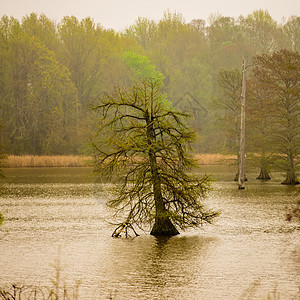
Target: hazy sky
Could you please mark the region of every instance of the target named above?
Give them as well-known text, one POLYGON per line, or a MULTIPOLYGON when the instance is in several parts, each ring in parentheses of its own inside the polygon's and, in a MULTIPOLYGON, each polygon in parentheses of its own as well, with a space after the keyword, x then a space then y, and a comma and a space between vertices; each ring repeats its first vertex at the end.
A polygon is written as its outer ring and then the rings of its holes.
POLYGON ((124 29, 133 24, 138 17, 145 17, 156 20, 161 19, 164 11, 168 10, 181 13, 188 23, 193 19, 202 19, 207 20, 210 14, 219 13, 224 16, 228 16, 237 17, 241 15, 245 16, 254 11, 259 9, 268 10, 271 16, 276 20, 280 22, 283 17, 287 19, 290 15, 296 15, 300 16, 300 0, 204 0, 104 0, 0 0, 0 16, 7 15, 20 19, 27 14, 32 12, 43 13, 52 20, 60 21, 63 16, 68 16, 73 15, 80 19, 87 17, 93 18, 96 23, 100 23, 105 28, 112 28, 119 31, 124 29))

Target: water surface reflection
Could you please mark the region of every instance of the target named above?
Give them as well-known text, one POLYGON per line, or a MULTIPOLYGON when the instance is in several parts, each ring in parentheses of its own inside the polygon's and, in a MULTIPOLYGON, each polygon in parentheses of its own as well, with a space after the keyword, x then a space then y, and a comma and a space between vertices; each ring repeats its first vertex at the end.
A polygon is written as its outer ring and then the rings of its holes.
POLYGON ((48 286, 55 275, 53 264, 59 256, 62 276, 67 284, 72 285, 77 280, 81 280, 82 284, 80 290, 81 299, 173 299, 263 299, 276 287, 281 299, 293 299, 297 294, 300 283, 300 227, 298 223, 287 223, 284 218, 287 209, 299 200, 299 187, 280 186, 278 178, 266 184, 255 181, 255 174, 250 174, 245 192, 238 191, 235 183, 231 182, 233 170, 206 167, 202 170, 215 176, 214 189, 210 194, 207 202, 210 207, 220 211, 221 215, 214 225, 192 230, 171 238, 155 238, 146 234, 130 239, 112 239, 110 235, 114 227, 105 221, 109 213, 104 204, 109 188, 107 183, 95 183, 90 169, 31 169, 7 170, 7 180, 1 185, 0 210, 6 218, 0 230, 0 285, 15 282, 48 286))
MULTIPOLYGON (((129 241, 119 240, 112 241, 112 252, 105 258, 110 262, 106 271, 106 278, 110 278, 111 286, 118 296, 139 299, 186 299, 191 297, 190 293, 196 289, 200 289, 199 282, 200 275, 203 270, 207 253, 210 243, 214 243, 216 239, 196 236, 181 236, 169 238, 156 238, 149 236, 143 236, 129 241), (118 281, 114 281, 117 277, 118 281), (130 265, 127 261, 130 260, 130 265)), ((100 287, 105 291, 105 286, 100 287)))

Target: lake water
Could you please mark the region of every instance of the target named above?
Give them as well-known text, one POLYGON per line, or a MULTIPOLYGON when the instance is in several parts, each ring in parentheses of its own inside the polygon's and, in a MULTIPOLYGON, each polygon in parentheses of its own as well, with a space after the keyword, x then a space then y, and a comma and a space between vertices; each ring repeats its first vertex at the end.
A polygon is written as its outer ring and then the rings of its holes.
POLYGON ((106 222, 109 213, 104 204, 111 184, 96 182, 90 168, 5 169, 7 179, 1 184, 0 211, 6 219, 0 229, 0 287, 13 283, 40 286, 51 286, 51 280, 56 279, 56 269, 60 270, 60 282, 71 288, 80 280, 79 299, 265 299, 269 296, 273 299, 298 299, 300 284, 300 223, 285 221, 285 214, 300 200, 300 186, 292 187, 280 185, 280 174, 275 174, 275 179, 266 183, 261 183, 255 180, 257 173, 249 174, 245 190, 237 190, 237 183, 232 181, 235 169, 228 167, 204 166, 201 172, 211 174, 215 180, 212 185, 214 189, 206 200, 207 206, 221 212, 220 216, 214 224, 182 233, 172 238, 158 239, 142 232, 140 237, 127 239, 118 239, 110 237, 115 227, 106 222))

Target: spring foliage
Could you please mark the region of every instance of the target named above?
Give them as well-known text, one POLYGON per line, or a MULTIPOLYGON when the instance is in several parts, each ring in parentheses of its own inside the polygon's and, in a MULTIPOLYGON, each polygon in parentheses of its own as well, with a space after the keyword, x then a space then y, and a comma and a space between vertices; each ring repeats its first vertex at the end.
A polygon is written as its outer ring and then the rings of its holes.
MULTIPOLYGON (((205 210, 202 204, 203 199, 209 189, 209 180, 205 175, 202 179, 188 173, 196 165, 189 154, 190 147, 195 138, 195 132, 185 124, 187 115, 169 108, 166 96, 164 92, 160 74, 155 71, 159 78, 143 78, 129 88, 116 88, 115 93, 107 95, 100 99, 99 103, 95 106, 95 110, 100 111, 99 120, 100 127, 97 135, 94 140, 94 147, 97 158, 96 163, 96 171, 102 174, 118 174, 119 183, 115 191, 115 197, 108 202, 109 206, 116 209, 117 214, 125 215, 125 224, 134 223, 141 227, 148 223, 152 226, 151 235, 171 235, 178 234, 177 228, 183 228, 197 226, 205 222, 211 222, 216 213, 205 210)), ((131 61, 134 73, 138 69, 138 75, 144 74, 141 70, 155 70, 148 61, 135 55, 135 60, 131 61)))
POLYGON ((100 126, 97 136, 93 141, 97 156, 96 171, 102 174, 118 174, 119 183, 116 188, 114 198, 107 204, 111 207, 116 209, 117 215, 121 215, 126 221, 142 227, 146 224, 154 226, 151 233, 155 235, 173 235, 179 232, 170 224, 170 220, 178 228, 196 227, 204 222, 211 222, 216 213, 205 210, 202 204, 203 198, 209 189, 209 181, 207 177, 200 178, 187 174, 195 165, 192 159, 188 154, 189 145, 194 139, 194 132, 186 126, 184 119, 188 116, 174 110, 168 110, 160 100, 162 95, 161 86, 152 81, 138 83, 128 89, 117 89, 113 95, 106 95, 94 109, 101 111, 100 120, 100 126))

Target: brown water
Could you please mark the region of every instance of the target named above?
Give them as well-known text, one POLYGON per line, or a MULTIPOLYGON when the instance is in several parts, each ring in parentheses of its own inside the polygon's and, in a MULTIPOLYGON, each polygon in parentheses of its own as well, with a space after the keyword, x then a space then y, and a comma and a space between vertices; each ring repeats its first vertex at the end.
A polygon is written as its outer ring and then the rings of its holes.
POLYGON ((140 237, 129 239, 114 239, 110 237, 114 227, 105 221, 109 214, 104 203, 111 184, 96 182, 88 168, 10 169, 5 170, 7 178, 1 185, 0 210, 6 220, 0 228, 0 287, 10 283, 45 286, 51 285, 51 279, 55 279, 55 265, 61 268, 61 280, 70 287, 74 286, 77 280, 81 281, 79 293, 81 299, 261 299, 276 295, 283 299, 298 299, 300 283, 300 223, 285 222, 285 214, 300 198, 300 187, 289 187, 280 185, 280 175, 275 173, 275 179, 267 183, 260 183, 255 180, 255 174, 249 174, 245 191, 238 191, 236 183, 231 181, 235 169, 216 167, 203 167, 203 171, 211 174, 216 180, 213 184, 214 189, 207 200, 208 206, 222 213, 214 225, 192 230, 168 239, 158 239, 142 232, 140 237))

